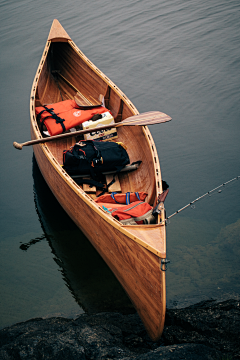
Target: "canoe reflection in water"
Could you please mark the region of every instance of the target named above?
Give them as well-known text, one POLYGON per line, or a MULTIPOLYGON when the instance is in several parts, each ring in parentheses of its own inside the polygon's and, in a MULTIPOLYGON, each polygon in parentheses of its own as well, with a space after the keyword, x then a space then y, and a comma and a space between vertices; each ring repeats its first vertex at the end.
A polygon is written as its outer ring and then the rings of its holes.
POLYGON ((94 313, 106 311, 119 311, 122 313, 133 313, 135 310, 127 295, 109 268, 88 240, 73 222, 59 204, 47 185, 39 169, 33 154, 33 168, 34 194, 36 209, 44 234, 43 236, 32 240, 20 246, 21 250, 27 250, 28 247, 44 239, 48 241, 52 251, 54 261, 59 265, 64 281, 78 304, 88 313, 94 313))

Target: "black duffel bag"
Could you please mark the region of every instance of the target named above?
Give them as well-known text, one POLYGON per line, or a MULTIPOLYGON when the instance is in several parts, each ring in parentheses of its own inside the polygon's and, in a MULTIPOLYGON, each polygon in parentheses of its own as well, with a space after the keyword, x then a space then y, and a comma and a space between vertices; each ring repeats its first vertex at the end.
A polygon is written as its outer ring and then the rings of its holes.
POLYGON ((63 168, 71 175, 89 175, 94 178, 99 174, 110 171, 114 171, 118 172, 126 165, 130 163, 129 157, 127 152, 122 145, 114 142, 86 140, 87 141, 80 141, 73 146, 70 150, 63 150, 63 168))

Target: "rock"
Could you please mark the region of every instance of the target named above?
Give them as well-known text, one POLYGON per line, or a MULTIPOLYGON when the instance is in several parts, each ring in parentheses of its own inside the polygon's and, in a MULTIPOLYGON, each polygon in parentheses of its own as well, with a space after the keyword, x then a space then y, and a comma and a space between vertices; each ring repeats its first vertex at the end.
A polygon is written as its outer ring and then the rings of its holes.
POLYGON ((214 301, 206 301, 189 307, 184 309, 172 310, 168 310, 166 318, 165 327, 163 334, 163 338, 165 345, 181 344, 188 343, 196 343, 205 345, 216 349, 224 354, 231 354, 232 358, 240 358, 240 305, 239 301, 233 300, 229 300, 224 302, 218 303, 214 301))
POLYGON ((139 360, 177 360, 181 359, 202 360, 215 360, 221 358, 221 354, 217 351, 206 346, 197 344, 185 344, 181 345, 177 345, 161 347, 154 351, 149 352, 146 354, 142 355, 137 358, 139 360))
POLYGON ((235 359, 240 359, 239 339, 240 335, 240 309, 239 302, 235 300, 231 300, 220 303, 205 302, 183 309, 167 310, 166 323, 162 338, 157 342, 153 342, 148 336, 137 314, 124 315, 117 313, 103 313, 92 315, 83 314, 74 320, 62 318, 34 319, 0 330, 0 359, 5 360, 29 359, 33 360, 48 359, 66 360, 77 359, 81 360, 116 359, 133 360, 178 359, 185 359, 198 360, 205 359, 212 360, 228 358, 235 359))

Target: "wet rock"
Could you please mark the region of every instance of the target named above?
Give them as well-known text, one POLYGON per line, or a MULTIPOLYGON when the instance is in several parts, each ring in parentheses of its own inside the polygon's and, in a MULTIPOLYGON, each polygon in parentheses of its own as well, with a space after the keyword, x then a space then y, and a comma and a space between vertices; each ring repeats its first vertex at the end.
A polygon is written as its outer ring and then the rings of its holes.
POLYGON ((137 314, 124 315, 117 313, 102 313, 94 315, 82 315, 74 320, 62 318, 40 319, 34 319, 0 330, 0 359, 6 360, 29 359, 33 360, 48 359, 55 359, 60 360, 64 359, 95 360, 101 359, 105 360, 112 359, 136 360, 175 359, 186 359, 197 360, 206 359, 210 360, 223 359, 240 359, 239 339, 240 335, 240 309, 239 302, 235 300, 231 300, 220 303, 206 302, 183 309, 167 310, 166 323, 162 338, 157 342, 153 342, 148 336, 137 314))

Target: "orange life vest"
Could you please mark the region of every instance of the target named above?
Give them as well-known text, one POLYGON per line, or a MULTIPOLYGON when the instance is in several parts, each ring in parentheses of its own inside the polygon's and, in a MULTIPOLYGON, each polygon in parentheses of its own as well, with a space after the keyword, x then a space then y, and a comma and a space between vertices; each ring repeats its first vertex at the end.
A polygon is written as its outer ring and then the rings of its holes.
POLYGON ((112 215, 115 218, 124 224, 128 224, 128 220, 133 220, 133 223, 142 224, 147 224, 154 223, 155 219, 153 215, 152 214, 152 208, 148 203, 141 201, 136 201, 132 203, 127 205, 120 204, 106 203, 98 203, 98 205, 102 207, 105 211, 112 215))
POLYGON ((51 136, 59 134, 76 126, 82 123, 91 119, 93 115, 99 113, 99 114, 110 111, 102 106, 101 106, 87 110, 80 109, 74 100, 66 100, 61 102, 52 104, 45 105, 40 107, 36 107, 37 120, 40 120, 40 122, 45 124, 49 133, 51 136))
POLYGON ((125 204, 127 205, 131 203, 139 200, 144 201, 148 194, 145 192, 137 192, 119 193, 114 192, 110 194, 108 193, 96 198, 95 201, 95 202, 99 203, 118 204, 125 204))

